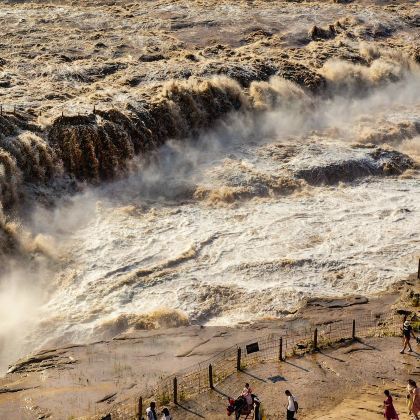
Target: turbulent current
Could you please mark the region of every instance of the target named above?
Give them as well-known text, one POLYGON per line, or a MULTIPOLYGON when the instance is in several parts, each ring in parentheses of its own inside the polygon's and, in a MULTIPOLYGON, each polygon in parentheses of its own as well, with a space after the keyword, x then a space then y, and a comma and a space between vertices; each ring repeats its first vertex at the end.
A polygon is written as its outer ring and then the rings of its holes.
POLYGON ((414 271, 419 251, 420 211, 420 178, 418 168, 420 152, 420 75, 414 63, 401 68, 392 60, 362 68, 332 62, 322 70, 331 88, 327 96, 314 96, 280 77, 252 84, 245 94, 235 82, 223 77, 197 86, 187 83, 169 86, 159 106, 161 114, 132 109, 130 119, 115 112, 71 119, 59 118, 47 133, 22 124, 3 137, 0 176, 4 214, 2 221, 3 256, 7 262, 0 287, 0 326, 4 368, 17 354, 37 347, 109 338, 130 328, 157 328, 191 323, 210 324, 232 324, 285 315, 310 296, 336 296, 377 293, 414 271), (136 144, 141 129, 136 120, 147 121, 141 126, 148 143, 136 144), (152 116, 160 135, 153 138, 152 116), (24 210, 15 204, 23 200, 26 204, 24 210), (162 133, 163 124, 172 128, 162 133))

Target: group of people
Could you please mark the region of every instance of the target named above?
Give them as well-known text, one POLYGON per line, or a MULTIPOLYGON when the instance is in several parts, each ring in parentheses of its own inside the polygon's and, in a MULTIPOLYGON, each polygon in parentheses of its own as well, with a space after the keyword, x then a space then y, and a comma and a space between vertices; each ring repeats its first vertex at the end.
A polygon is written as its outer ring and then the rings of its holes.
POLYGON ((156 411, 156 404, 153 400, 149 406, 146 410, 146 420, 172 420, 170 413, 168 408, 163 408, 161 414, 162 418, 158 419, 158 415, 156 411))
MULTIPOLYGON (((287 398, 286 416, 287 420, 295 420, 295 416, 298 410, 298 404, 297 399, 289 390, 285 390, 285 394, 287 398)), ((246 383, 242 393, 242 397, 244 397, 246 401, 249 406, 253 405, 253 395, 252 390, 249 384, 250 383, 246 383)))
MULTIPOLYGON (((409 378, 407 386, 407 405, 409 413, 413 415, 413 420, 420 420, 420 390, 414 380, 410 379, 409 378)), ((384 417, 388 420, 399 420, 399 417, 393 404, 393 399, 389 390, 385 390, 384 393, 386 398, 384 401, 384 417)), ((285 394, 287 398, 286 417, 287 420, 296 420, 295 417, 298 411, 298 405, 297 398, 289 390, 285 390, 285 394)), ((252 390, 249 384, 246 383, 242 393, 242 395, 245 399, 248 405, 253 405, 253 397, 252 390)))
MULTIPOLYGON (((407 405, 409 413, 413 416, 413 420, 420 420, 420 390, 417 386, 415 381, 409 378, 407 386, 407 405)), ((393 404, 393 399, 389 390, 385 390, 384 393, 386 397, 384 401, 384 417, 388 420, 399 420, 399 416, 393 404)))
MULTIPOLYGON (((409 378, 407 386, 407 404, 409 413, 413 415, 413 420, 420 420, 420 390, 414 380, 410 379, 409 378)), ((384 393, 386 398, 384 401, 384 416, 386 420, 399 420, 399 417, 393 403, 393 399, 389 390, 385 390, 384 393)), ((296 396, 292 394, 289 390, 285 390, 285 394, 287 398, 286 411, 286 420, 296 420, 295 417, 298 411, 298 404, 296 396)), ((167 407, 164 407, 161 413, 162 418, 158 419, 158 415, 156 411, 156 402, 151 402, 149 407, 146 410, 146 420, 173 420, 167 407)), ((246 383, 241 395, 245 400, 249 407, 254 405, 254 395, 249 383, 246 383)))

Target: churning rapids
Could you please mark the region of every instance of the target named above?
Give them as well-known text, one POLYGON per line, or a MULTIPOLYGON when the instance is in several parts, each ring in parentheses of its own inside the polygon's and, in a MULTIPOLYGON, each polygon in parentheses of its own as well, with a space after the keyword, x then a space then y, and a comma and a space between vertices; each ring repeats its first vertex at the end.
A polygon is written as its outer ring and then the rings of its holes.
MULTIPOLYGON (((292 83, 279 78, 251 85, 252 106, 242 112, 232 112, 187 140, 169 140, 150 154, 149 158, 130 157, 127 173, 117 180, 92 186, 85 186, 76 193, 60 193, 51 207, 33 201, 20 226, 4 220, 24 251, 32 256, 29 263, 12 262, 0 282, 0 327, 3 352, 2 367, 17 358, 16 347, 23 353, 38 347, 112 337, 129 328, 155 328, 193 323, 208 324, 231 324, 287 314, 305 298, 312 296, 330 296, 378 292, 413 271, 419 248, 420 216, 420 179, 418 168, 420 145, 420 79, 418 68, 413 65, 399 80, 373 86, 358 96, 348 80, 343 82, 336 62, 329 70, 347 87, 338 94, 314 98, 292 83)), ((212 83, 234 84, 223 78, 212 83)), ((50 194, 46 186, 41 196, 50 194)))

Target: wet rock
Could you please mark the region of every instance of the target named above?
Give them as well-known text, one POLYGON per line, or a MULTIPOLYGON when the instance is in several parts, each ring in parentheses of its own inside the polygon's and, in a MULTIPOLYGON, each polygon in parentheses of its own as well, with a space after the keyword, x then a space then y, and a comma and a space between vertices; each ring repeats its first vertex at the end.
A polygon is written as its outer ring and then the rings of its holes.
POLYGON ((373 175, 379 175, 379 169, 373 163, 366 160, 365 161, 355 160, 348 160, 350 161, 333 163, 324 166, 320 166, 301 170, 296 173, 296 176, 305 180, 309 185, 333 185, 343 181, 346 182, 350 182, 362 177, 373 175))
POLYGON ((411 48, 410 54, 409 52, 411 58, 417 63, 420 63, 420 47, 418 46, 411 48))
POLYGON ((103 77, 111 75, 115 73, 120 70, 127 68, 127 65, 123 63, 105 63, 104 65, 100 66, 97 68, 93 68, 88 71, 88 75, 90 76, 103 77))
POLYGON ((73 61, 73 58, 67 56, 67 55, 62 54, 57 57, 63 62, 65 62, 69 63, 73 61))
POLYGON ((47 100, 65 100, 69 98, 68 94, 62 93, 48 93, 43 97, 47 100))
POLYGON ((416 14, 412 15, 411 14, 403 17, 404 21, 410 26, 416 28, 420 28, 420 14, 416 14))
POLYGON ((192 61, 196 62, 200 60, 194 55, 195 54, 189 53, 185 55, 185 58, 191 61, 192 61))
POLYGON ((384 38, 390 37, 394 32, 396 28, 384 23, 378 22, 373 24, 366 24, 361 26, 358 31, 359 36, 361 36, 367 39, 371 39, 384 38))
POLYGON ((10 80, 3 80, 5 79, 1 80, 0 78, 0 88, 8 88, 12 87, 12 84, 10 80))
POLYGON ((166 58, 161 54, 144 54, 139 57, 139 61, 146 62, 154 62, 163 60, 166 58))
POLYGON ((182 29, 190 28, 195 26, 195 22, 179 21, 177 22, 171 22, 170 26, 170 30, 174 30, 174 31, 182 29))
POLYGON ((330 39, 334 38, 337 34, 337 32, 334 26, 335 25, 331 25, 326 29, 322 28, 318 26, 313 26, 313 27, 310 32, 309 35, 312 40, 321 40, 330 39))
POLYGON ((405 170, 415 168, 415 162, 408 156, 402 153, 396 151, 379 148, 369 154, 378 164, 384 175, 398 175, 402 174, 405 170))
POLYGON ((187 79, 191 77, 192 75, 192 71, 188 69, 182 69, 179 73, 179 78, 183 79, 187 79))
POLYGON ((211 45, 207 47, 206 47, 201 51, 201 55, 205 56, 206 57, 212 56, 216 56, 220 54, 227 49, 226 48, 224 45, 220 44, 215 44, 217 45, 211 45))
POLYGON ((64 71, 56 75, 57 80, 71 80, 76 81, 82 83, 92 83, 98 80, 102 79, 115 73, 123 69, 127 68, 127 65, 123 63, 104 63, 104 64, 96 66, 81 68, 77 68, 70 67, 64 71))
POLYGON ((241 40, 241 44, 245 44, 255 42, 262 39, 267 39, 272 37, 274 33, 271 31, 263 29, 256 29, 249 33, 246 37, 241 40))
POLYGON ((307 300, 306 306, 310 307, 337 308, 342 308, 356 305, 365 304, 369 302, 368 298, 361 296, 350 297, 352 298, 340 299, 330 299, 312 298, 307 300))
POLYGON ((218 24, 219 23, 213 20, 205 20, 197 22, 192 21, 188 20, 183 20, 181 21, 171 22, 170 26, 170 30, 175 30, 173 31, 184 29, 196 27, 210 27, 217 26, 218 24))
POLYGON ((258 63, 244 64, 226 63, 224 64, 216 62, 206 66, 200 74, 200 76, 221 75, 225 75, 239 82, 241 86, 248 87, 254 81, 263 81, 267 80, 276 73, 277 69, 275 66, 270 63, 258 63))
POLYGON ((33 372, 40 371, 53 368, 60 369, 67 365, 77 363, 77 360, 70 356, 66 356, 66 351, 62 349, 58 350, 46 350, 34 355, 23 358, 18 361, 13 365, 9 366, 7 374, 15 373, 28 372, 33 372))
POLYGON ((78 60, 82 57, 71 57, 67 55, 63 54, 59 54, 57 57, 58 59, 64 63, 70 63, 76 60, 78 60))
POLYGON ((287 61, 285 61, 280 64, 280 68, 277 72, 276 75, 280 76, 310 90, 310 91, 315 93, 324 91, 326 86, 326 80, 323 76, 303 65, 298 63, 294 63, 287 61))
POLYGON ((124 84, 125 84, 131 87, 135 87, 141 84, 145 79, 145 75, 135 75, 125 80, 124 84))
POLYGON ((396 151, 380 149, 379 148, 363 157, 345 160, 344 161, 330 162, 325 164, 299 170, 295 173, 296 177, 304 179, 309 185, 333 185, 342 182, 351 182, 357 179, 370 176, 399 175, 408 169, 414 168, 415 164, 413 160, 406 155, 396 151))

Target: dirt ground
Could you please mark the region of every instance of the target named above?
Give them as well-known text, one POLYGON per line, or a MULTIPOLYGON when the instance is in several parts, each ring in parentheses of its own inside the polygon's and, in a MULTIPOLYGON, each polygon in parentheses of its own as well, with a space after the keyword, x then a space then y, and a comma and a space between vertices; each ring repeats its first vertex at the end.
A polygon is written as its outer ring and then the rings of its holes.
POLYGON ((397 411, 402 414, 401 419, 407 418, 405 391, 406 382, 409 377, 415 379, 419 372, 420 353, 415 352, 401 356, 399 354, 401 340, 397 338, 361 340, 350 345, 324 351, 299 358, 287 360, 283 362, 264 364, 234 375, 211 391, 190 402, 181 402, 179 407, 173 410, 174 418, 193 419, 201 418, 221 419, 226 417, 226 395, 233 396, 239 395, 246 381, 250 384, 253 390, 261 399, 267 419, 280 419, 285 417, 285 398, 284 391, 289 388, 299 401, 299 419, 364 419, 368 420, 380 418, 382 413, 383 391, 388 388, 393 394, 397 411))

